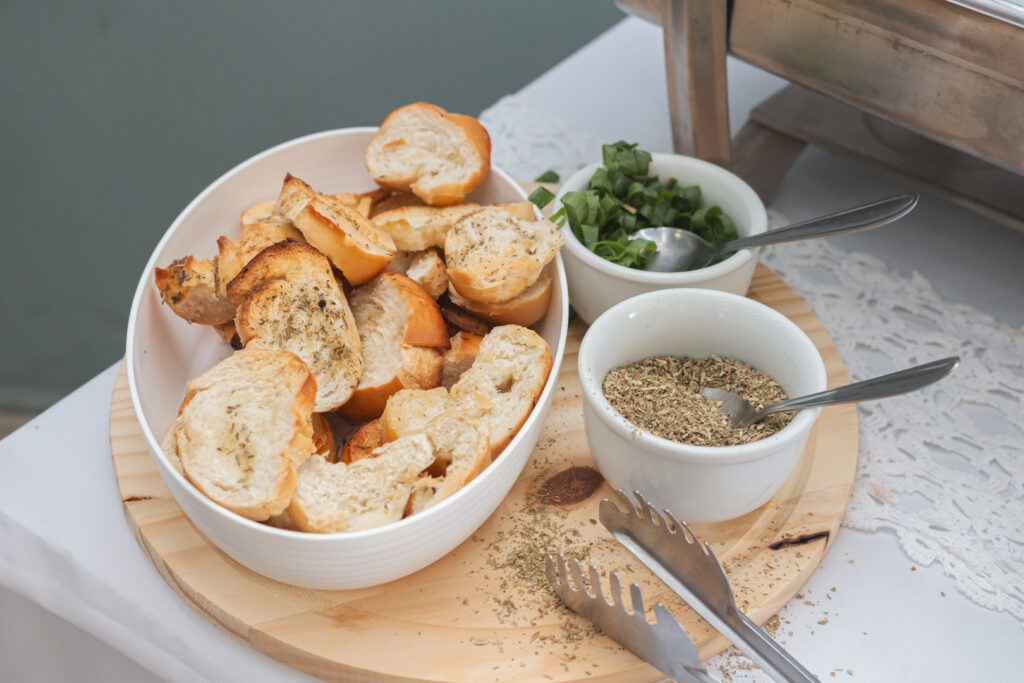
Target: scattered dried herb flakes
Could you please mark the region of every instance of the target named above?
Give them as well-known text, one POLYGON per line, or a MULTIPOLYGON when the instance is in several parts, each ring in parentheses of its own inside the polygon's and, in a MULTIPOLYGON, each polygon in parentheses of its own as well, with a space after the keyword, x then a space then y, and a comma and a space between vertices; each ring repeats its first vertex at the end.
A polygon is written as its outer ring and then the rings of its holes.
POLYGON ((787 425, 793 417, 791 413, 774 414, 744 429, 732 429, 728 416, 720 409, 720 404, 699 393, 705 387, 719 388, 737 393, 757 408, 788 398, 782 388, 768 375, 741 361, 714 356, 702 359, 656 356, 612 369, 603 381, 603 393, 613 407, 631 423, 655 435, 681 443, 702 446, 727 446, 753 442, 775 433, 787 425))

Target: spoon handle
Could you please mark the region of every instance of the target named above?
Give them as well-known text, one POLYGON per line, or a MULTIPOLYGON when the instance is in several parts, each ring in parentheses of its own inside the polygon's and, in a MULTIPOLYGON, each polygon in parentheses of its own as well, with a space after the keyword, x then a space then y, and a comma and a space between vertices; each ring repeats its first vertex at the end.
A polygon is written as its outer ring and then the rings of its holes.
POLYGON ((749 422, 754 422, 769 414, 804 408, 879 399, 910 392, 924 387, 946 376, 956 367, 960 359, 956 355, 878 377, 817 393, 778 402, 770 405, 755 414, 749 422))
POLYGON ((787 227, 733 240, 720 247, 719 253, 730 253, 746 248, 854 232, 879 227, 901 218, 912 210, 918 201, 918 196, 915 192, 892 197, 792 225, 787 227))

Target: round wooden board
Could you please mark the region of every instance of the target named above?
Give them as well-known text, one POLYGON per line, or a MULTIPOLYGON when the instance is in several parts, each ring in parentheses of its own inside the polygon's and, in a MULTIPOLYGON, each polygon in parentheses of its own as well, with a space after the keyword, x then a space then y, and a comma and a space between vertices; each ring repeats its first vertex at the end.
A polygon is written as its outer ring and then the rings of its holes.
MULTIPOLYGON (((624 581, 640 583, 648 606, 662 601, 691 635, 703 660, 722 650, 728 644, 596 522, 598 501, 611 493, 606 483, 576 505, 536 505, 536 493, 550 477, 573 466, 592 467, 583 428, 575 357, 586 326, 576 322, 570 331, 555 400, 537 448, 509 496, 476 534, 443 559, 411 576, 378 587, 349 591, 317 591, 281 584, 245 569, 212 546, 186 519, 157 473, 135 417, 123 365, 115 387, 111 407, 111 447, 125 512, 139 543, 163 578, 197 611, 259 652, 326 680, 563 681, 654 681, 663 676, 559 605, 537 574, 544 551, 564 551, 585 558, 605 571, 618 569, 624 581)), ((794 595, 818 565, 842 519, 853 484, 858 448, 857 416, 853 405, 824 409, 795 472, 770 503, 745 516, 724 523, 695 525, 695 532, 710 542, 726 570, 740 606, 756 623, 763 623, 794 595)), ((807 332, 822 353, 831 387, 849 382, 838 353, 825 330, 803 301, 765 266, 758 265, 750 296, 785 314, 807 332)))

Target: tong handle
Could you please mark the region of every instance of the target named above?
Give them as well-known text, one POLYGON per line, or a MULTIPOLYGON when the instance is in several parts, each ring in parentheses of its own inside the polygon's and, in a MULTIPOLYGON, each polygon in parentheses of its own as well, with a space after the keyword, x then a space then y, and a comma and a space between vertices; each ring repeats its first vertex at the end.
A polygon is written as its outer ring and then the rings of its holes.
POLYGON ((740 641, 733 640, 734 644, 741 643, 747 647, 743 648, 764 670, 777 680, 793 683, 815 682, 819 680, 805 668, 762 629, 736 608, 731 608, 724 616, 724 621, 735 631, 740 641))

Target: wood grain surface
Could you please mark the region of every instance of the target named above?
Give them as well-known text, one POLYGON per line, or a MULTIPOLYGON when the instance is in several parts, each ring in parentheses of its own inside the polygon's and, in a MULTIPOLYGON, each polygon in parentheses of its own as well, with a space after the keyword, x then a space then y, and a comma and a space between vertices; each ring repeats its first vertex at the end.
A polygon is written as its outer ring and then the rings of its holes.
MULTIPOLYGON (((541 569, 545 552, 566 552, 642 586, 648 607, 661 600, 690 633, 702 658, 710 657, 728 644, 608 534, 596 520, 598 503, 611 492, 603 482, 593 491, 587 468, 561 475, 572 484, 555 496, 546 482, 569 469, 593 467, 583 429, 575 356, 586 327, 577 321, 571 327, 555 398, 540 441, 509 496, 477 532, 448 556, 411 576, 377 587, 348 591, 318 591, 280 584, 242 567, 215 548, 187 521, 155 469, 134 413, 123 365, 112 396, 110 426, 112 453, 125 513, 140 545, 166 582, 200 614, 258 651, 325 680, 564 681, 654 681, 662 678, 658 672, 563 608, 546 586, 541 569), (566 505, 573 492, 587 497, 566 505)), ((836 406, 823 410, 795 472, 772 500, 754 512, 724 523, 694 525, 725 566, 739 606, 755 621, 763 624, 797 592, 821 561, 843 517, 854 479, 858 446, 857 416, 854 406, 836 406)), ((765 266, 758 265, 750 296, 785 314, 809 334, 823 354, 830 387, 849 382, 843 364, 826 331, 801 299, 765 266)))

